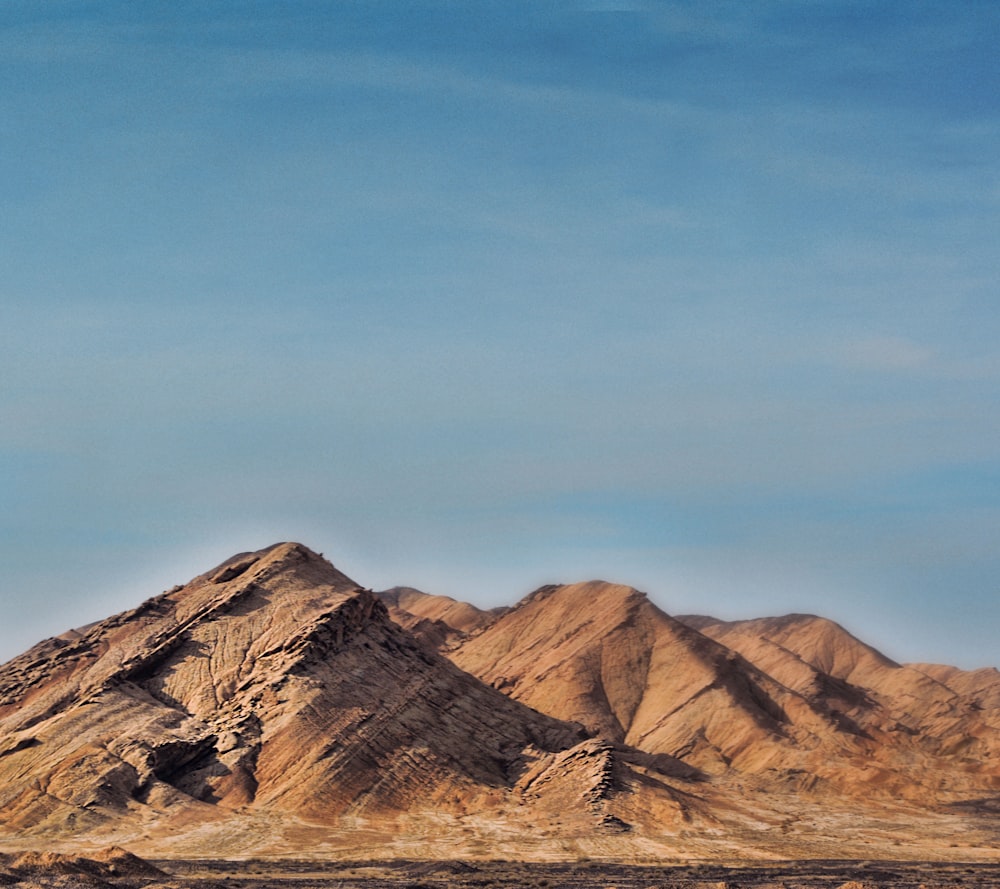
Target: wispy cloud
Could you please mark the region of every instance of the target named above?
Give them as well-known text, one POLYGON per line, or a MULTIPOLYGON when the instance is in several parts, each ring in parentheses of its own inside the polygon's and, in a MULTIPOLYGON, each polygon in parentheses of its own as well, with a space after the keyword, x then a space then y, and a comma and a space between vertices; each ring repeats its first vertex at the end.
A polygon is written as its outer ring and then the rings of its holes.
POLYGON ((850 368, 875 371, 904 372, 930 368, 935 357, 933 350, 910 340, 896 336, 876 336, 863 338, 847 344, 844 350, 845 363, 850 368))

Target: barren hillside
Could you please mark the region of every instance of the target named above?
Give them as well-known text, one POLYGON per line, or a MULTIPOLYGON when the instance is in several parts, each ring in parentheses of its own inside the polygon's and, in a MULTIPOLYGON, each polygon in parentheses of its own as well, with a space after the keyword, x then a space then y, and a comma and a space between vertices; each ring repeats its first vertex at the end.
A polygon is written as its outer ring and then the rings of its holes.
POLYGON ((326 857, 664 860, 670 858, 994 857, 997 846, 996 672, 894 664, 829 622, 800 616, 730 625, 707 618, 675 620, 631 588, 599 582, 540 588, 513 608, 488 611, 402 587, 375 596, 301 544, 285 543, 235 558, 122 614, 43 642, 0 668, 0 848, 84 851, 120 844, 154 857, 236 855, 326 857))

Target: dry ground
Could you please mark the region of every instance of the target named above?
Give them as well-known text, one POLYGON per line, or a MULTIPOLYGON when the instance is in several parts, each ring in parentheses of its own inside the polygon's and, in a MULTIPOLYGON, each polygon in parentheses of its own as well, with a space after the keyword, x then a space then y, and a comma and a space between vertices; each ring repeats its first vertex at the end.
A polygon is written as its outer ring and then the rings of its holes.
POLYGON ((615 865, 601 862, 551 863, 479 862, 473 864, 459 861, 413 862, 319 863, 315 861, 174 861, 153 862, 171 876, 156 886, 198 889, 358 889, 749 889, 946 889, 993 889, 1000 886, 1000 864, 851 861, 817 861, 768 863, 693 864, 672 866, 615 865))

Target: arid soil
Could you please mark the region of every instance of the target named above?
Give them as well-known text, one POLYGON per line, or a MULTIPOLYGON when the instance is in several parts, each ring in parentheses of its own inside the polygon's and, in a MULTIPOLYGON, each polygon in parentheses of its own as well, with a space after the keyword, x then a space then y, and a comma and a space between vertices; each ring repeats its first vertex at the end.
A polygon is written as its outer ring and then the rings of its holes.
POLYGON ((8 861, 0 870, 0 885, 32 889, 225 889, 352 889, 751 889, 984 889, 1000 885, 1000 865, 904 862, 844 861, 779 862, 766 864, 739 862, 642 866, 588 862, 537 864, 497 861, 470 863, 459 861, 376 861, 327 863, 311 860, 167 860, 148 862, 120 855, 95 859, 49 856, 47 860, 8 861))
POLYGON ((276 884, 323 887, 336 885, 343 889, 612 889, 780 889, 918 889, 941 889, 959 887, 983 889, 1000 885, 1000 865, 974 865, 846 861, 784 862, 767 865, 742 863, 663 866, 616 865, 596 862, 560 864, 527 864, 512 862, 485 862, 474 865, 453 861, 340 865, 318 870, 315 862, 286 862, 276 869, 273 863, 252 862, 248 865, 260 872, 250 880, 242 863, 162 863, 164 869, 181 876, 189 875, 212 879, 222 874, 230 876, 227 887, 241 884, 250 889, 276 884))

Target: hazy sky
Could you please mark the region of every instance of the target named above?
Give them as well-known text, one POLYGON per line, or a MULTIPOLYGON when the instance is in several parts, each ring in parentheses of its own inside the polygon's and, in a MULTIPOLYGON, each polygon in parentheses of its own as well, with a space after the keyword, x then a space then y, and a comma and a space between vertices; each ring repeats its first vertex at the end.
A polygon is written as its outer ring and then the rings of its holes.
POLYGON ((238 553, 290 538, 309 544, 366 587, 406 584, 488 605, 509 604, 541 583, 600 578, 638 585, 666 610, 736 618, 805 610, 835 618, 897 659, 1000 667, 1000 6, 993 0, 761 0, 757 2, 99 2, 6 0, 0 8, 0 622, 0 661, 44 637, 125 609, 238 553))

